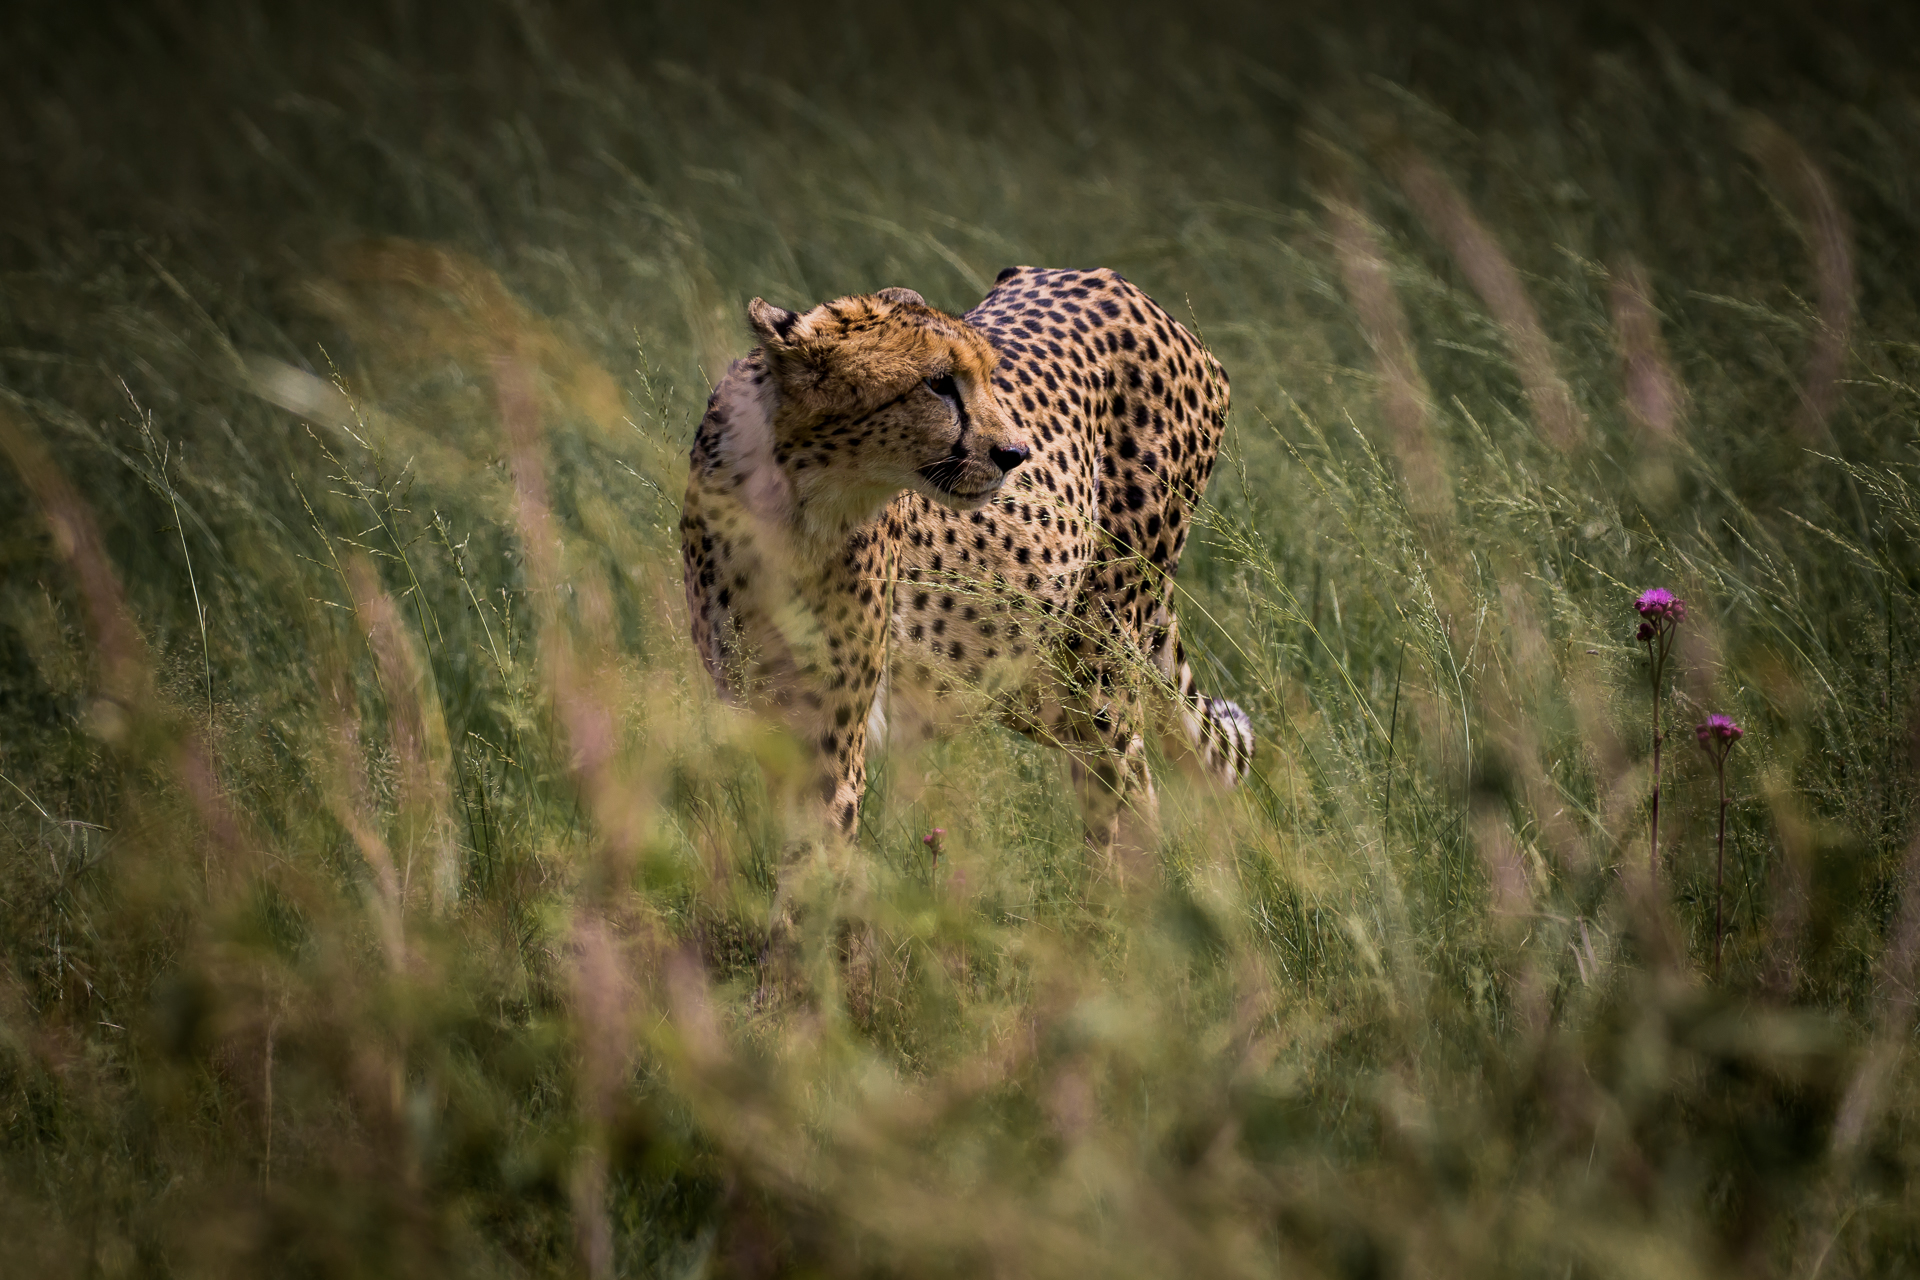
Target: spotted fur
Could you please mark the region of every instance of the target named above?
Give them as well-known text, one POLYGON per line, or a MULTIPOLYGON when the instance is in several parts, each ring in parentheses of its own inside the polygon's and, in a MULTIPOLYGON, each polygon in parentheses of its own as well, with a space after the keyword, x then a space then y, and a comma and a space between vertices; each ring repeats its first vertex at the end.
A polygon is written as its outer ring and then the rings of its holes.
POLYGON ((1116 272, 1015 268, 1002 272, 991 293, 962 319, 935 310, 909 289, 890 289, 792 313, 754 299, 748 318, 762 345, 733 365, 714 392, 694 444, 681 533, 694 642, 724 696, 777 713, 815 753, 810 792, 839 831, 856 830, 870 733, 938 728, 983 713, 1069 752, 1091 839, 1107 845, 1123 840, 1129 814, 1151 821, 1154 799, 1143 747, 1149 732, 1162 732, 1229 784, 1246 773, 1254 744, 1249 720, 1236 704, 1197 692, 1168 598, 1194 510, 1208 481, 1230 399, 1225 371, 1192 335, 1116 272))

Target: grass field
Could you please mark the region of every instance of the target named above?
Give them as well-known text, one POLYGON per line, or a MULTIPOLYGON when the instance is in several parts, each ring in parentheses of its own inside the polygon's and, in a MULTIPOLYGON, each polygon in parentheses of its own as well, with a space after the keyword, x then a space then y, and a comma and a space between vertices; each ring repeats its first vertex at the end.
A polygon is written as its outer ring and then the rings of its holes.
POLYGON ((877 5, 603 12, 561 5, 273 7, 238 1, 105 10, 24 5, 0 23, 0 1272, 10 1276, 1890 1276, 1920 1273, 1920 1072, 1912 1051, 1920 892, 1916 836, 1920 142, 1914 23, 1848 5, 1726 7, 1659 23, 1625 0, 1495 18, 1473 5, 984 5, 941 15, 877 5), (774 990, 759 964, 786 828, 762 781, 794 748, 716 703, 686 640, 676 525, 686 452, 712 378, 746 348, 749 297, 793 307, 895 284, 961 312, 1012 263, 1117 267, 1207 340, 1234 379, 1227 443, 1178 583, 1202 683, 1248 708, 1263 742, 1253 779, 1225 797, 1164 772, 1162 845, 1148 883, 1119 887, 1083 845, 1061 758, 992 727, 938 746, 910 790, 881 761, 860 837, 805 915, 796 974, 774 990), (1634 599, 1659 586, 1688 604, 1656 702, 1634 599), (1732 715, 1723 893, 1716 894, 1718 781, 1692 726, 1732 715), (537 431, 502 424, 504 378, 531 380, 537 431), (1649 875, 1655 708, 1663 726, 1658 867, 1649 875))

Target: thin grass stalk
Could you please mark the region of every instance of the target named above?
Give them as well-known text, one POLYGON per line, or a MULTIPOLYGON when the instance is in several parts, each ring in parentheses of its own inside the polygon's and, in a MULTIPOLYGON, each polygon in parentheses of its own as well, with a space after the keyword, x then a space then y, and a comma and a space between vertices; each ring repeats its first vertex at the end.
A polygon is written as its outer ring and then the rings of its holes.
POLYGON ((1719 795, 1719 819, 1716 849, 1715 914, 1713 969, 1715 980, 1721 976, 1724 930, 1724 863, 1727 799, 1725 776, 1725 763, 1734 745, 1745 731, 1728 716, 1716 714, 1696 727, 1696 738, 1700 745, 1711 757, 1716 771, 1719 795))

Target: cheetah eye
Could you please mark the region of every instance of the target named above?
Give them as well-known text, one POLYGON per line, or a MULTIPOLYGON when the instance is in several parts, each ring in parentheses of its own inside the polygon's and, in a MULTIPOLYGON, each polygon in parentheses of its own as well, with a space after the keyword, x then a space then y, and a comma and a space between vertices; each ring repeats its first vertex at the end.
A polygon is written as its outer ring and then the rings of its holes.
POLYGON ((926 386, 937 396, 952 405, 957 406, 960 398, 956 382, 951 373, 925 379, 926 386))

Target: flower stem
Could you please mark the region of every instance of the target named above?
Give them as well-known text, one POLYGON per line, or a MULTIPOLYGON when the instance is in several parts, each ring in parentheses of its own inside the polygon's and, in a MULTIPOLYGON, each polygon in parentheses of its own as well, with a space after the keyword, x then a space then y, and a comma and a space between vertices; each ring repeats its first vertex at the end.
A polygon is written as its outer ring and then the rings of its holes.
POLYGON ((1654 781, 1652 793, 1650 853, 1650 878, 1657 881, 1658 873, 1658 844, 1660 787, 1659 782, 1660 760, 1660 736, 1658 730, 1656 709, 1656 725, 1653 744, 1653 759, 1654 781))
POLYGON ((1662 738, 1660 718, 1660 682, 1666 656, 1667 633, 1663 632, 1647 641, 1650 663, 1652 691, 1652 767, 1653 771, 1649 863, 1650 884, 1658 881, 1658 845, 1662 738))
POLYGON ((1714 951, 1714 976, 1717 981, 1721 973, 1722 942, 1724 933, 1723 920, 1724 849, 1726 829, 1727 800, 1724 767, 1727 752, 1723 749, 1716 756, 1716 764, 1719 786, 1719 823, 1717 840, 1715 938, 1714 951))

